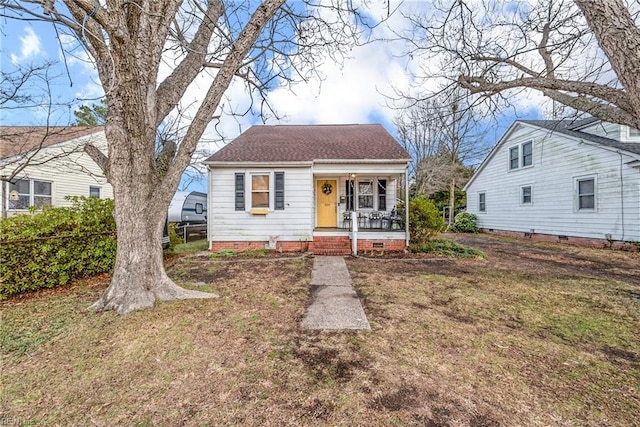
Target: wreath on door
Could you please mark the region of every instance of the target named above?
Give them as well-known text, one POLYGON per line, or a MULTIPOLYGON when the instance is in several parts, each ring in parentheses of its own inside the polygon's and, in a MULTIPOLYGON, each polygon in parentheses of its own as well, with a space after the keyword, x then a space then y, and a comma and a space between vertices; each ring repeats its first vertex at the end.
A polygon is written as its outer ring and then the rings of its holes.
POLYGON ((331 194, 333 189, 332 185, 330 183, 326 182, 325 182, 322 187, 322 192, 327 195, 331 194))

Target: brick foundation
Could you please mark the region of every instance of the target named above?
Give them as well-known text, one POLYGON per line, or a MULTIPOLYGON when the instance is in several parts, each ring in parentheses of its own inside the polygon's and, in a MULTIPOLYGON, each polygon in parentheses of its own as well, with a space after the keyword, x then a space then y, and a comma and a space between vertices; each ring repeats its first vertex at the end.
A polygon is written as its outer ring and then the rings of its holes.
POLYGON ((404 251, 406 248, 406 243, 404 239, 388 240, 377 239, 373 240, 366 240, 358 239, 358 251, 389 251, 393 252, 404 251))
POLYGON ((597 248, 609 248, 634 252, 640 250, 636 245, 619 241, 609 241, 605 239, 588 238, 568 236, 543 234, 539 233, 521 232, 504 230, 486 229, 481 229, 481 233, 494 234, 503 236, 547 242, 568 244, 577 246, 597 248))
MULTIPOLYGON (((231 250, 239 252, 262 250, 265 248, 268 243, 267 241, 215 241, 211 243, 211 251, 215 253, 226 250, 231 250)), ((302 241, 278 241, 276 245, 277 250, 283 252, 305 252, 309 250, 310 242, 302 241)))
MULTIPOLYGON (((277 250, 283 252, 309 252, 319 255, 351 255, 351 239, 347 236, 316 236, 313 241, 309 242, 303 241, 277 241, 277 250)), ((358 239, 358 252, 371 251, 386 251, 384 252, 403 251, 406 249, 405 240, 401 239, 388 240, 380 239, 374 239, 368 240, 362 239, 358 239)), ((211 251, 215 253, 226 250, 232 250, 238 252, 254 251, 265 249, 268 242, 264 241, 215 241, 211 243, 211 251)))

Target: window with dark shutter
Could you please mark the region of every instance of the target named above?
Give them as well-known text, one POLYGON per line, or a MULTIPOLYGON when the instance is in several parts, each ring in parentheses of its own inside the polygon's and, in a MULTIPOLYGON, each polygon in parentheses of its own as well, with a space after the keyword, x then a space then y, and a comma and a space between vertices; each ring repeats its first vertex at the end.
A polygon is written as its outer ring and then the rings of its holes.
POLYGON ((284 172, 275 172, 275 210, 285 210, 284 193, 284 172))
POLYGON ((244 173, 235 173, 235 211, 245 211, 245 200, 244 179, 244 173))

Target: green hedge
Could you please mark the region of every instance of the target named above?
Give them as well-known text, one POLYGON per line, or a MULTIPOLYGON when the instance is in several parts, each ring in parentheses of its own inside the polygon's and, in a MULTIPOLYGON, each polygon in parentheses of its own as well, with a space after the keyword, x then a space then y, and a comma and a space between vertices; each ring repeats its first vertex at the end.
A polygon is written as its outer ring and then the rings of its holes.
POLYGON ((11 217, 0 222, 0 300, 19 293, 64 285, 75 279, 110 271, 115 261, 116 247, 115 222, 113 216, 113 201, 109 199, 74 197, 70 208, 46 208, 39 212, 11 217))

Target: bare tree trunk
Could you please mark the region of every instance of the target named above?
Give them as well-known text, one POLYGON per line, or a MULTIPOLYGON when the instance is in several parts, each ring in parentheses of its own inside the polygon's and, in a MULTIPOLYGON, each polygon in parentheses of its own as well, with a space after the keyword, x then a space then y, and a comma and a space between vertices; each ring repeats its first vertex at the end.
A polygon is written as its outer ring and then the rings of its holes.
POLYGON ((164 268, 161 241, 166 212, 161 210, 153 211, 156 204, 153 199, 131 195, 125 195, 128 200, 116 201, 115 217, 117 230, 117 254, 111 284, 101 297, 90 308, 97 310, 116 310, 121 316, 136 310, 153 307, 156 300, 168 301, 166 300, 197 298, 212 298, 214 294, 184 289, 176 285, 167 275, 164 268), (123 208, 131 206, 138 208, 131 209, 123 208))

